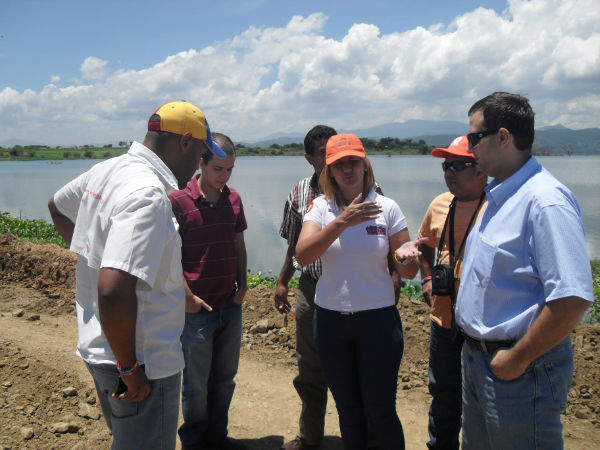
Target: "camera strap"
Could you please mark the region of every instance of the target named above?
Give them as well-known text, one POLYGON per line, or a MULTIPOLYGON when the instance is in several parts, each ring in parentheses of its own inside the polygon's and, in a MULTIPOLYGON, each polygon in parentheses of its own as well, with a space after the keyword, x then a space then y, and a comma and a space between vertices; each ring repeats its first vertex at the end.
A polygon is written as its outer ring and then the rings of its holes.
MULTIPOLYGON (((470 220, 462 240, 458 253, 454 253, 454 222, 456 202, 455 196, 450 204, 442 232, 436 255, 436 264, 439 264, 441 253, 444 243, 446 229, 449 223, 449 243, 450 265, 453 275, 458 260, 464 249, 466 239, 482 205, 486 195, 484 190, 481 196, 478 204, 470 220)), ((457 327, 455 320, 456 292, 451 295, 451 327, 453 340, 460 344, 463 338, 457 327)))
POLYGON ((454 250, 455 246, 454 235, 454 222, 456 202, 457 201, 455 196, 450 204, 448 212, 442 231, 436 254, 436 260, 435 264, 440 264, 441 254, 444 244, 446 229, 449 228, 449 243, 448 243, 450 259, 449 264, 453 271, 457 262, 464 249, 467 237, 475 219, 477 216, 486 194, 484 190, 481 196, 478 204, 472 216, 471 217, 465 233, 462 239, 461 244, 457 253, 454 250))

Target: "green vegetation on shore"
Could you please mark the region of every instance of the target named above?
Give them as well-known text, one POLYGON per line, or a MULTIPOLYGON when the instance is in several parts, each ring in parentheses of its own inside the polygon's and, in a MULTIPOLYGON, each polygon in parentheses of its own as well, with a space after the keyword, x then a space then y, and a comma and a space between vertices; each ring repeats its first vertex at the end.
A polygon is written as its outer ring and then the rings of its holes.
MULTIPOLYGON (((23 146, 16 145, 10 148, 0 147, 0 161, 19 160, 23 161, 40 160, 66 160, 89 159, 105 159, 120 155, 128 151, 127 142, 119 142, 119 147, 113 147, 109 144, 102 147, 97 147, 88 145, 77 147, 51 147, 39 145, 23 146)), ((369 138, 362 138, 362 142, 369 154, 377 154, 390 155, 394 154, 417 155, 425 155, 430 153, 434 146, 428 146, 422 139, 414 142, 410 139, 401 140, 396 138, 383 138, 377 141, 369 138)), ((253 147, 240 144, 236 145, 236 156, 300 156, 304 154, 303 146, 300 142, 283 145, 273 144, 269 147, 253 147)))
MULTIPOLYGON (((414 141, 411 139, 401 139, 388 137, 377 140, 368 138, 360 138, 366 150, 369 155, 428 155, 434 147, 426 144, 424 140, 414 141)), ((246 146, 242 144, 236 144, 236 152, 237 156, 300 156, 304 155, 304 148, 302 143, 291 143, 286 145, 273 144, 268 148, 246 146)))
POLYGON ((117 147, 113 148, 111 144, 103 147, 86 146, 76 147, 51 147, 36 145, 34 146, 15 146, 11 148, 6 148, 0 147, 0 161, 18 161, 49 160, 66 160, 89 159, 107 159, 116 156, 120 156, 128 150, 128 147, 117 147))
MULTIPOLYGON (((38 219, 33 220, 14 218, 7 212, 0 212, 0 234, 11 234, 21 239, 38 244, 56 244, 63 248, 68 248, 66 244, 53 225, 38 219)), ((585 322, 591 324, 600 322, 600 260, 591 261, 594 295, 595 301, 585 318, 585 322)), ((270 271, 266 275, 259 271, 255 273, 248 269, 248 284, 251 289, 259 285, 264 285, 270 288, 274 288, 277 283, 277 277, 270 271)), ((421 287, 417 284, 413 284, 403 279, 401 294, 406 298, 414 298, 422 300, 421 287)), ((289 288, 298 288, 298 275, 295 275, 289 283, 289 288)))
MULTIPOLYGON (((121 141, 118 146, 114 147, 110 144, 99 147, 88 145, 73 147, 52 147, 40 145, 21 146, 17 145, 10 148, 0 147, 0 161, 64 160, 91 159, 105 159, 121 155, 128 150, 129 142, 121 141)), ((411 139, 403 139, 388 137, 377 140, 368 138, 360 138, 366 150, 369 155, 429 155, 434 146, 429 145, 422 139, 415 141, 411 139)), ((267 147, 256 147, 239 144, 235 145, 237 156, 300 156, 304 155, 303 143, 292 143, 281 145, 275 143, 267 147)), ((558 155, 552 148, 545 146, 533 147, 533 154, 537 156, 558 155)), ((573 146, 564 146, 561 154, 570 156, 574 154, 573 146)))

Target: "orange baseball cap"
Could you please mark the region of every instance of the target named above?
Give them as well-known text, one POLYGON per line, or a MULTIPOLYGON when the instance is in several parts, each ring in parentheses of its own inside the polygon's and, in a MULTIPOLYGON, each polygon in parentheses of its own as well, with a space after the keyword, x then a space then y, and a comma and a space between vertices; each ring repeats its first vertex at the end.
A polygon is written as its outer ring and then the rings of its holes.
POLYGON ((362 158, 366 158, 366 153, 360 140, 355 134, 337 134, 329 138, 326 145, 326 164, 329 165, 344 157, 353 156, 362 158))
POLYGON ((456 156, 473 158, 474 159, 472 154, 467 152, 468 146, 468 141, 466 136, 461 136, 454 139, 448 148, 435 148, 432 152, 432 156, 437 157, 445 158, 451 155, 456 156))
POLYGON ((212 152, 217 156, 222 158, 226 156, 225 152, 213 141, 207 121, 202 111, 197 107, 190 103, 183 101, 176 101, 167 103, 158 108, 150 118, 148 124, 148 131, 165 131, 180 135, 190 132, 193 138, 205 141, 212 152))

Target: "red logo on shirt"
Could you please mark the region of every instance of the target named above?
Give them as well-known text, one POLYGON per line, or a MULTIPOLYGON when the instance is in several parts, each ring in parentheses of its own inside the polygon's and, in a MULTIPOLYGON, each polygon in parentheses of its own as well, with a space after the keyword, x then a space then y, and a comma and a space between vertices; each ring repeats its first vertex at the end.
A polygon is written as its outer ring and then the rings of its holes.
POLYGON ((101 203, 105 202, 101 195, 94 192, 88 189, 86 189, 85 192, 95 199, 99 200, 100 204, 101 203))

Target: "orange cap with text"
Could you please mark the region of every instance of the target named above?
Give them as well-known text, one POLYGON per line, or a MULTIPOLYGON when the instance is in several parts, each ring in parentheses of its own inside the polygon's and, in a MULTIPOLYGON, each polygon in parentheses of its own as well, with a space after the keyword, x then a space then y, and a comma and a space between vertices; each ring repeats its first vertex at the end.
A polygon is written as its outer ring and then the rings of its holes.
POLYGON ((355 134, 337 134, 329 138, 326 145, 326 164, 329 165, 344 157, 351 156, 362 158, 367 157, 361 141, 355 134))

